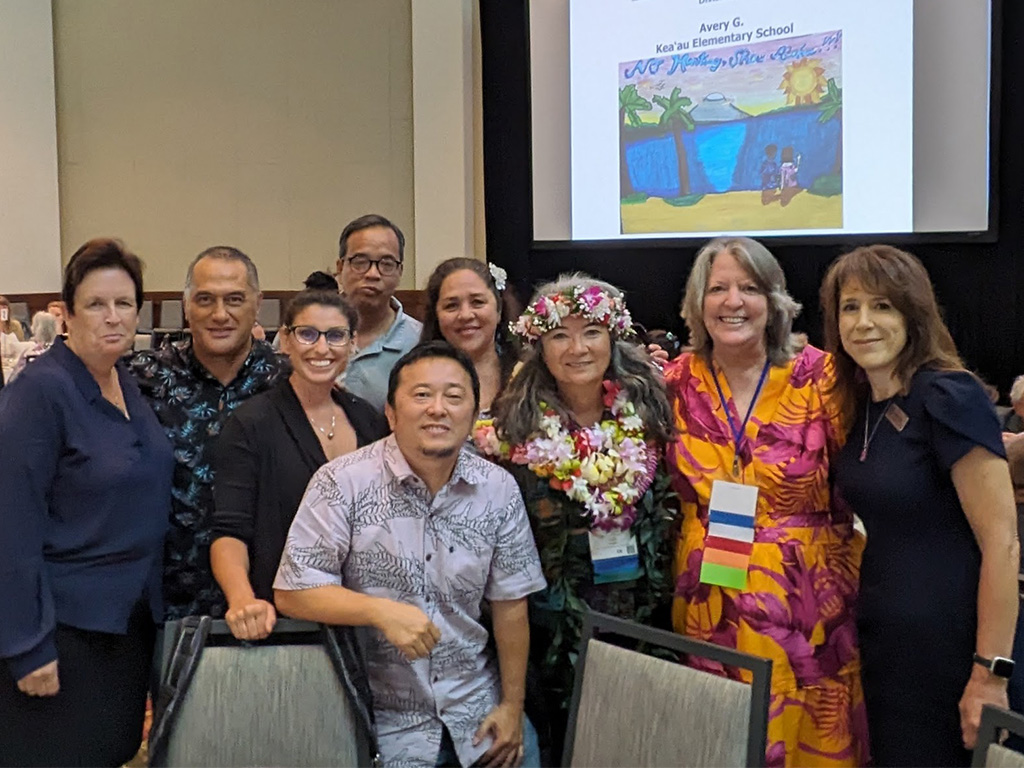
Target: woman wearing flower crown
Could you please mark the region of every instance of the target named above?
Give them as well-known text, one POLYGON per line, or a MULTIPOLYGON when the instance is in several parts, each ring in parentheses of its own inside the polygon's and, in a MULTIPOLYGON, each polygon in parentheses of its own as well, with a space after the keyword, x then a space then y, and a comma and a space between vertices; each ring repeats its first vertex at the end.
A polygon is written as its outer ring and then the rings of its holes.
POLYGON ((513 298, 506 289, 507 275, 502 268, 473 258, 455 257, 441 262, 430 275, 427 285, 427 302, 420 342, 444 340, 468 355, 473 362, 480 380, 480 407, 483 418, 488 415, 493 402, 510 377, 517 360, 516 349, 508 335, 510 325, 517 312, 513 298))
POLYGON ((549 754, 559 758, 573 678, 573 659, 580 637, 582 618, 587 608, 650 624, 666 624, 671 597, 671 537, 675 517, 665 504, 668 478, 656 476, 662 444, 673 437, 671 413, 661 381, 645 350, 632 340, 632 323, 620 290, 606 283, 579 275, 567 275, 541 287, 513 328, 527 343, 522 366, 496 401, 493 420, 478 421, 475 437, 480 451, 501 461, 517 479, 527 507, 548 587, 530 598, 531 652, 549 710, 540 721, 549 724, 549 754))
MULTIPOLYGON (((666 456, 682 508, 682 524, 675 561, 677 579, 672 621, 677 632, 773 660, 767 765, 866 765, 868 742, 853 611, 862 545, 849 512, 830 503, 829 472, 839 448, 838 413, 827 397, 833 375, 831 358, 810 345, 797 350, 790 329, 800 306, 787 294, 782 268, 764 246, 747 238, 723 238, 712 241, 699 252, 688 280, 682 311, 690 331, 693 350, 670 362, 665 373, 679 434, 666 456)), ((724 675, 738 673, 707 662, 699 665, 724 675)))

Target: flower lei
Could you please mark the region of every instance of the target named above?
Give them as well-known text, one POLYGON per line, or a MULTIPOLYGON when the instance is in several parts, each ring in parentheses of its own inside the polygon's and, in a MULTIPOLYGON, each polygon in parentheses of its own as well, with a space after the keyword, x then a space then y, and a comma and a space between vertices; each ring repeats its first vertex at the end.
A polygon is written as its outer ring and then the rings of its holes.
POLYGON ((570 499, 582 503, 591 518, 591 527, 600 530, 629 530, 636 516, 635 505, 652 483, 658 458, 656 450, 645 442, 643 423, 618 382, 604 381, 603 403, 613 417, 592 426, 571 430, 566 428, 558 414, 545 403, 541 402, 540 431, 523 444, 512 446, 497 435, 493 419, 478 420, 474 432, 475 444, 483 454, 526 465, 540 478, 549 478, 550 487, 565 493, 570 499))
POLYGON ((607 326, 613 337, 618 338, 629 335, 632 331, 632 322, 630 314, 621 296, 614 296, 595 284, 588 287, 575 286, 559 293, 537 297, 510 327, 512 332, 532 343, 554 328, 562 326, 564 318, 575 315, 580 316, 591 322, 607 326))

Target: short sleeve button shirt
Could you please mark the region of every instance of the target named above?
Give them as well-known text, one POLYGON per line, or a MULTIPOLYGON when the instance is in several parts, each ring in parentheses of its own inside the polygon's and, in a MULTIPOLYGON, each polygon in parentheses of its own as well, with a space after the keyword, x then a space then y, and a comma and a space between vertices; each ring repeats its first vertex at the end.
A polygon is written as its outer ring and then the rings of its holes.
POLYGON ((462 763, 470 766, 489 748, 489 740, 474 748, 472 740, 482 720, 500 700, 500 681, 496 661, 486 648, 489 633, 479 624, 481 602, 519 599, 544 588, 545 582, 521 496, 511 474, 463 448, 450 480, 433 498, 403 457, 393 435, 329 463, 314 475, 289 534, 274 588, 296 590, 338 584, 358 592, 412 604, 424 611, 441 632, 441 639, 428 657, 410 662, 376 630, 372 632, 367 656, 381 756, 387 765, 434 765, 440 748, 443 725, 448 727, 462 763))

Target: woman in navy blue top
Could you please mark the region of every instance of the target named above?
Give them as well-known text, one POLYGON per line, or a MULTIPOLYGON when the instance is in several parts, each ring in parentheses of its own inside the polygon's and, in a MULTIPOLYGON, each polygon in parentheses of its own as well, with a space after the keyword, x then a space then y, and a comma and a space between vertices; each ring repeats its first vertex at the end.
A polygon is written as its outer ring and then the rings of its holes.
POLYGON ((86 242, 71 258, 64 273, 63 296, 68 308, 69 340, 59 340, 0 395, 0 659, 0 765, 120 765, 135 755, 141 739, 156 618, 160 616, 160 575, 163 539, 169 515, 173 455, 161 427, 119 358, 132 348, 142 293, 141 262, 113 239, 86 242))
POLYGON ((969 765, 983 704, 1007 705, 1007 682, 1017 610, 1018 548, 1013 494, 997 416, 979 381, 964 369, 949 333, 941 319, 927 272, 916 258, 889 246, 870 246, 844 255, 831 268, 821 289, 828 347, 835 354, 837 394, 848 426, 847 441, 834 467, 837 494, 863 521, 867 531, 857 612, 864 689, 873 761, 879 766, 969 765))

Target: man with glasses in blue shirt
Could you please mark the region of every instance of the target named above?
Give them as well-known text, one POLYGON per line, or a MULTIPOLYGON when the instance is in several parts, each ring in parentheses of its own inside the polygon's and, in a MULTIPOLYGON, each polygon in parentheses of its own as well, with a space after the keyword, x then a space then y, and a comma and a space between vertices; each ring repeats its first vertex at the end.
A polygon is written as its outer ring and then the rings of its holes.
POLYGON ((423 325, 405 313, 401 304, 394 296, 402 274, 405 239, 400 229, 385 217, 369 213, 347 224, 340 236, 337 270, 340 289, 356 310, 359 318, 356 346, 344 375, 344 386, 350 392, 367 400, 383 413, 390 371, 400 357, 418 343, 423 325))

